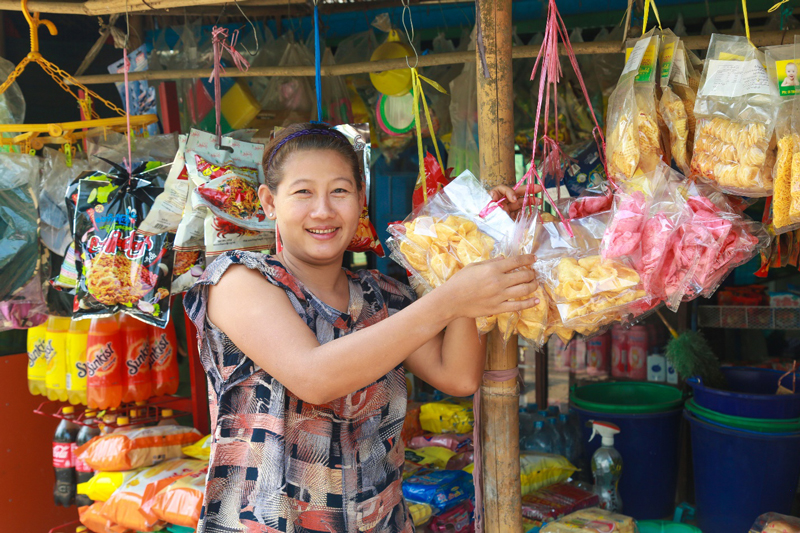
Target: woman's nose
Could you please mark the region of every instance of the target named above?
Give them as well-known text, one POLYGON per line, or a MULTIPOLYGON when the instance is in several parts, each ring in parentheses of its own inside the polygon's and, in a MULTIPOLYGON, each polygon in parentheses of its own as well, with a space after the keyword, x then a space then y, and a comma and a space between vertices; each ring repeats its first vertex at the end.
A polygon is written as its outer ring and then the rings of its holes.
POLYGON ((311 216, 315 218, 329 218, 333 216, 334 212, 330 200, 327 195, 323 195, 318 198, 315 202, 313 208, 311 212, 311 216))

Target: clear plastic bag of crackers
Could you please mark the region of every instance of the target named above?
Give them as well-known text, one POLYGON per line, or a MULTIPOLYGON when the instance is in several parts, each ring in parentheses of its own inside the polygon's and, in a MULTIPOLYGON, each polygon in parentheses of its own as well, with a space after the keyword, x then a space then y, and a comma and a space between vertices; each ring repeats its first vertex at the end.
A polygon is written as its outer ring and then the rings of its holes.
POLYGON ((696 132, 690 173, 728 193, 751 197, 770 196, 773 190, 772 171, 775 164, 776 150, 772 141, 780 105, 778 90, 770 81, 764 66, 764 55, 750 44, 746 37, 712 34, 695 106, 696 132))
POLYGON ((491 197, 474 175, 466 171, 434 195, 429 197, 419 210, 411 214, 401 223, 390 224, 388 230, 391 236, 387 241, 392 259, 408 270, 411 282, 418 294, 422 295, 442 284, 467 264, 491 258, 498 242, 514 232, 514 221, 501 209, 496 209, 484 217, 479 216, 484 207, 491 202, 491 197))
POLYGON ((800 518, 784 515, 777 513, 772 512, 763 514, 758 517, 749 531, 749 533, 800 533, 800 518))

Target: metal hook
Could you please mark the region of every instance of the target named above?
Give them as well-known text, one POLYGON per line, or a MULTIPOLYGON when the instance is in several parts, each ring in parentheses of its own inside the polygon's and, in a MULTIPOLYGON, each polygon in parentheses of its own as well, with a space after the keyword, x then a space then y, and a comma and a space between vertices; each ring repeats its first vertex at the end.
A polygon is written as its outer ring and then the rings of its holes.
MULTIPOLYGON (((240 43, 247 53, 252 57, 257 55, 260 49, 260 47, 258 39, 257 30, 254 24, 247 16, 242 9, 237 0, 233 0, 236 6, 242 15, 245 19, 250 25, 256 42, 256 48, 255 52, 250 52, 244 43, 240 43)), ((243 26, 238 29, 245 28, 243 26)))
POLYGON ((412 67, 408 61, 408 55, 405 59, 408 67, 414 69, 418 67, 419 63, 419 54, 413 42, 414 38, 414 30, 413 21, 410 10, 410 0, 402 0, 403 10, 401 16, 402 21, 405 33, 411 47, 415 55, 415 65, 412 67), (408 17, 411 28, 411 32, 409 33, 406 23, 406 13, 408 13, 408 17))

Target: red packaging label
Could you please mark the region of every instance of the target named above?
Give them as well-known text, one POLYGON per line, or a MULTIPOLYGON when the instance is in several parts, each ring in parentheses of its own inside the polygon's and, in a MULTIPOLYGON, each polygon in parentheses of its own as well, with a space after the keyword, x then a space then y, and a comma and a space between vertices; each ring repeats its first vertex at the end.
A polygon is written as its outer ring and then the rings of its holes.
POLYGON ((78 448, 77 444, 73 443, 71 446, 71 458, 72 464, 75 468, 77 472, 93 472, 93 469, 78 457, 76 452, 78 448))
POLYGON ((63 443, 53 442, 53 468, 69 468, 73 467, 72 460, 72 443, 63 443))

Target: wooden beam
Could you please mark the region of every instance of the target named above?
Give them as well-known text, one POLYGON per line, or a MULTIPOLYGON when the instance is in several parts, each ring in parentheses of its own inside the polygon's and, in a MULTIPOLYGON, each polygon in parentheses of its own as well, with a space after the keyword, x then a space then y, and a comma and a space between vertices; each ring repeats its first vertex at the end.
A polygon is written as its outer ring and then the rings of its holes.
MULTIPOLYGON (((478 13, 483 39, 488 78, 484 73, 479 50, 474 51, 472 60, 476 60, 480 175, 481 181, 487 186, 515 184, 515 170, 512 50, 512 0, 478 0, 478 13)), ((484 532, 489 533, 522 532, 519 442, 519 392, 516 378, 504 382, 484 381, 481 392, 484 515, 484 532)), ((504 346, 502 334, 496 329, 488 335, 486 370, 495 371, 514 369, 518 364, 517 335, 512 336, 504 346)))
MULTIPOLYGON (((80 2, 34 0, 28 3, 28 8, 31 13, 37 12, 42 13, 82 15, 94 16, 128 12, 133 13, 160 11, 178 8, 204 6, 220 6, 233 3, 234 0, 95 0, 88 0, 80 2)), ((238 3, 243 7, 282 6, 289 4, 306 4, 307 0, 242 0, 238 3)), ((0 10, 21 11, 20 2, 15 0, 0 0, 0 10)))
MULTIPOLYGON (((321 67, 323 76, 342 76, 378 72, 395 69, 408 68, 404 57, 373 62, 362 62, 321 67)), ((301 66, 279 67, 254 67, 243 73, 232 68, 227 69, 222 77, 273 77, 277 76, 310 77, 315 75, 313 66, 301 66)), ((211 75, 211 69, 196 69, 192 70, 150 71, 129 73, 129 81, 146 80, 167 80, 207 78, 211 75)), ((471 51, 423 55, 419 59, 419 67, 424 67, 475 62, 475 54, 471 51)), ((751 32, 751 41, 757 46, 763 46, 794 43, 794 35, 800 35, 800 30, 751 32)), ((601 42, 572 43, 576 55, 610 54, 623 52, 621 42, 601 42)), ((85 85, 119 82, 123 81, 123 74, 104 74, 78 77, 78 81, 85 85)), ((535 58, 540 50, 538 45, 512 47, 512 59, 535 58)), ((707 49, 710 39, 709 35, 685 37, 683 41, 688 48, 695 50, 707 49)), ((567 54, 561 45, 560 50, 562 55, 567 54)))

